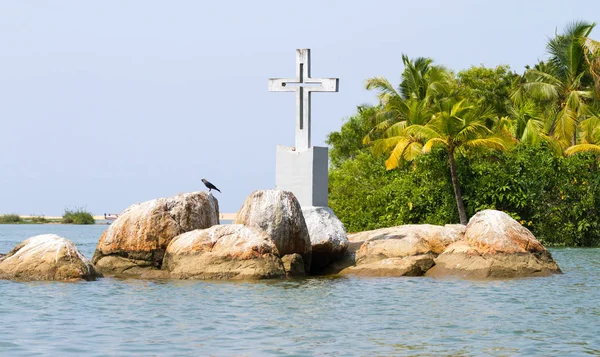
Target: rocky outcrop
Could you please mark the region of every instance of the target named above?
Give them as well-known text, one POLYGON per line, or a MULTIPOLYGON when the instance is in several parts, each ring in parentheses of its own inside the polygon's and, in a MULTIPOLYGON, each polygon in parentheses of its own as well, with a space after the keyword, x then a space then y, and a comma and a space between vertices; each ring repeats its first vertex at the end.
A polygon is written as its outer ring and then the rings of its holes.
POLYGON ((303 207, 302 211, 307 227, 311 244, 312 256, 311 269, 311 273, 317 273, 330 264, 343 256, 348 247, 348 240, 345 228, 342 222, 338 219, 330 208, 326 207, 303 207))
POLYGON ((280 256, 296 253, 301 255, 303 259, 305 267, 305 271, 310 271, 311 257, 311 244, 306 223, 300 205, 295 197, 291 192, 278 190, 262 190, 253 192, 245 201, 242 207, 238 213, 233 223, 257 227, 267 232, 273 240, 279 252, 280 256))
POLYGON ((89 260, 81 254, 77 248, 68 240, 53 234, 45 234, 32 237, 15 246, 8 254, 0 258, 0 279, 23 280, 94 280, 103 275, 99 274, 89 260))
POLYGON ((464 240, 454 243, 447 247, 445 251, 436 258, 434 267, 426 273, 430 276, 443 276, 452 275, 470 278, 507 278, 533 276, 542 276, 561 272, 549 253, 530 231, 502 211, 486 210, 478 213, 471 218, 466 228, 464 240))
POLYGON ((235 225, 218 225, 207 229, 188 232, 174 238, 168 246, 163 260, 163 269, 169 272, 171 278, 186 279, 250 279, 281 278, 287 276, 277 249, 270 236, 264 231, 257 228, 233 224, 235 225))
POLYGON ((219 213, 218 202, 212 194, 206 192, 182 193, 169 198, 160 198, 133 205, 126 209, 109 227, 102 235, 98 244, 92 261, 100 271, 106 274, 136 276, 147 275, 149 270, 160 269, 166 248, 173 238, 183 233, 198 229, 208 228, 219 223, 219 213))
POLYGON ((434 265, 434 259, 438 250, 452 241, 460 239, 464 230, 464 226, 453 225, 444 227, 429 225, 408 225, 363 232, 349 235, 350 247, 343 260, 335 265, 340 269, 339 274, 348 274, 370 276, 421 276, 434 265))

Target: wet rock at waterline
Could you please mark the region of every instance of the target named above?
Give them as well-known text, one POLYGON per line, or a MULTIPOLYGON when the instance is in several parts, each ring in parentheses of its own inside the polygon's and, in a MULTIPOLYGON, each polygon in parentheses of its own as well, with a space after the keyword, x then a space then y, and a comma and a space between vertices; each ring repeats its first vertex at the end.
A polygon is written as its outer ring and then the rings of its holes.
POLYGON ((242 207, 238 213, 233 223, 257 227, 267 232, 273 240, 281 256, 297 253, 301 255, 303 259, 305 267, 305 271, 310 271, 311 257, 311 244, 305 220, 299 203, 296 198, 291 192, 278 190, 259 190, 252 193, 245 201, 242 207))
POLYGON ((218 225, 207 229, 188 232, 174 238, 166 249, 163 265, 163 269, 169 272, 171 278, 186 279, 249 279, 284 278, 286 274, 276 246, 267 233, 258 228, 234 224, 232 225, 218 225))
POLYGON ((430 276, 444 276, 451 275, 472 278, 508 278, 534 276, 543 276, 562 272, 549 253, 530 231, 521 225, 504 212, 492 210, 486 210, 478 213, 471 218, 466 228, 464 240, 452 244, 441 254, 435 260, 435 266, 426 273, 430 276))
MULTIPOLYGON (((160 198, 133 205, 126 209, 109 227, 102 235, 98 244, 92 261, 100 271, 106 274, 124 275, 137 277, 149 274, 149 270, 160 268, 166 248, 173 238, 183 233, 198 229, 208 228, 219 223, 219 215, 218 200, 211 194, 206 192, 182 193, 168 198, 160 198)), ((152 273, 149 277, 155 277, 152 273)))
POLYGON ((290 254, 285 255, 281 258, 283 263, 285 272, 287 277, 299 277, 307 275, 304 266, 304 262, 302 256, 296 253, 290 254))
POLYGON ((68 240, 53 234, 45 234, 32 237, 15 246, 9 253, 0 258, 0 279, 23 280, 93 280, 102 276, 95 268, 88 259, 81 254, 77 248, 68 240))

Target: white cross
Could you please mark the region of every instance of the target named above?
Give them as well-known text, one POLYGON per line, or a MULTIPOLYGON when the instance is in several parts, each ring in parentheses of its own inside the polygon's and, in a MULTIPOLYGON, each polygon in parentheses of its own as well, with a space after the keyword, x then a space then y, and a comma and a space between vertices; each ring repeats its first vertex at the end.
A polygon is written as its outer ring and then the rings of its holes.
POLYGON ((286 79, 278 78, 269 78, 269 91, 282 92, 296 92, 296 128, 295 143, 297 151, 307 150, 311 145, 310 139, 311 121, 311 92, 338 92, 339 78, 310 78, 310 49, 297 49, 296 78, 290 78, 286 79))

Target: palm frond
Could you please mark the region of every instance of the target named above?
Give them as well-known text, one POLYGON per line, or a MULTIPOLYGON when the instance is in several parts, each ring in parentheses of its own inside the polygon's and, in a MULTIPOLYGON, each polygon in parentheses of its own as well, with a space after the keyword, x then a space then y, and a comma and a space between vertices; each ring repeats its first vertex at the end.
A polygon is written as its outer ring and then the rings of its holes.
POLYGON ((404 151, 410 143, 410 138, 402 138, 396 142, 396 144, 390 154, 388 158, 385 162, 386 170, 390 170, 398 167, 401 160, 403 156, 404 151))
POLYGON ((422 152, 425 153, 429 153, 432 149, 433 147, 438 146, 443 146, 447 147, 449 143, 445 140, 440 138, 433 138, 429 140, 428 140, 422 148, 422 152))
POLYGON ((368 90, 377 90, 379 99, 385 104, 390 100, 390 97, 399 96, 399 94, 392 85, 386 78, 382 77, 376 77, 365 80, 365 88, 368 90))
POLYGON ((600 145, 592 144, 579 144, 568 147, 565 151, 564 150, 565 155, 570 156, 578 153, 585 152, 599 152, 600 154, 600 145))
POLYGON ((504 138, 496 137, 490 137, 484 138, 474 139, 464 143, 465 146, 472 148, 490 148, 502 151, 506 150, 510 144, 504 138))
POLYGON ((554 134, 559 140, 569 142, 571 141, 575 132, 577 123, 577 112, 568 108, 570 107, 566 107, 557 114, 554 134))
POLYGON ((424 141, 443 136, 434 126, 428 125, 409 125, 405 130, 406 135, 411 135, 417 138, 424 140, 424 141))
POLYGON ((412 161, 418 156, 422 153, 423 145, 421 142, 416 141, 412 141, 405 149, 403 155, 403 159, 407 161, 412 161))
POLYGON ((581 143, 586 144, 596 144, 600 143, 600 117, 596 116, 590 116, 580 122, 579 126, 581 130, 580 131, 580 139, 581 143))
POLYGON ((547 83, 541 82, 528 82, 523 85, 523 89, 532 97, 539 100, 556 100, 559 96, 558 90, 555 85, 547 83))
POLYGON ((373 156, 378 157, 383 155, 389 152, 400 144, 404 142, 408 142, 410 138, 406 137, 394 137, 392 138, 385 138, 374 140, 371 149, 373 156))

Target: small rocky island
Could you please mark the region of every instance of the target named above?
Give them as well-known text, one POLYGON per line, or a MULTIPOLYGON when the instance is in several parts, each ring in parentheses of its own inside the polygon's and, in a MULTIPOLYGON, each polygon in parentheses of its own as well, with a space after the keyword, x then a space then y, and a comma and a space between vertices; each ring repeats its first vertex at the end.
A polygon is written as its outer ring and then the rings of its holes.
POLYGON ((132 205, 102 234, 91 262, 81 254, 73 244, 64 238, 53 235, 41 235, 27 239, 5 255, 0 255, 0 278, 16 280, 92 280, 104 276, 139 278, 191 279, 260 279, 332 274, 370 276, 454 276, 479 279, 544 276, 562 272, 549 253, 531 232, 503 212, 491 210, 482 211, 473 216, 467 225, 407 225, 357 233, 347 235, 343 225, 328 207, 302 207, 291 192, 276 190, 254 191, 246 200, 232 225, 219 225, 219 203, 212 194, 205 192, 186 193, 132 205))

